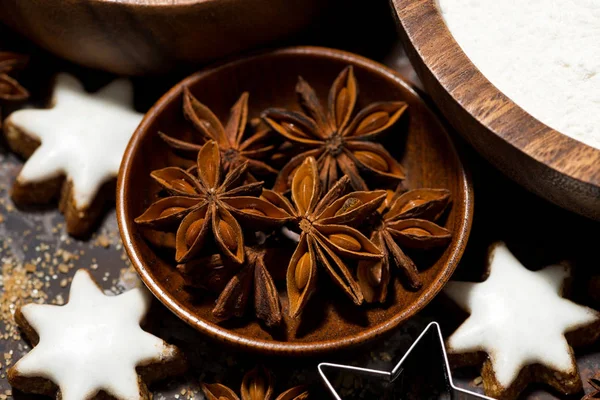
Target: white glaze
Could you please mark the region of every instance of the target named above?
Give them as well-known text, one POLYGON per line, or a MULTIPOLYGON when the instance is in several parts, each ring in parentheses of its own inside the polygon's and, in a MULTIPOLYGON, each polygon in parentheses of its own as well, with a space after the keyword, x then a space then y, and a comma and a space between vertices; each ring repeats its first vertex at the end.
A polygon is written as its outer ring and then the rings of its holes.
POLYGON ((468 57, 493 84, 531 115, 553 128, 582 142, 600 149, 600 1, 594 0, 438 0, 442 13, 450 30, 468 57))
POLYGON ((133 111, 133 88, 130 81, 122 79, 114 81, 95 93, 87 93, 77 79, 67 74, 61 74, 57 77, 53 97, 53 107, 49 109, 27 109, 16 111, 10 115, 7 122, 39 141, 41 145, 26 162, 17 179, 21 183, 35 183, 47 180, 64 174, 73 184, 74 200, 77 209, 83 209, 91 203, 101 185, 112 178, 116 177, 126 145, 144 115, 133 111))
POLYGON ((523 367, 530 364, 539 363, 557 371, 572 372, 576 370, 575 360, 571 356, 570 348, 564 336, 565 332, 590 324, 599 319, 599 314, 590 308, 580 306, 561 297, 563 281, 569 276, 568 268, 561 265, 553 265, 536 272, 528 270, 514 257, 503 243, 498 243, 490 256, 490 275, 483 283, 449 282, 443 291, 463 309, 471 315, 448 340, 449 349, 455 353, 461 353, 481 350, 486 352, 490 357, 496 377, 503 388, 508 388, 523 367))
POLYGON ((59 386, 63 400, 82 400, 103 389, 119 399, 139 399, 138 375, 135 369, 137 365, 157 362, 170 358, 175 350, 162 340, 142 330, 139 324, 148 310, 152 298, 145 289, 136 288, 117 296, 106 296, 95 283, 87 271, 82 269, 75 274, 70 290, 69 302, 63 306, 30 304, 22 307, 23 315, 40 337, 39 344, 14 366, 20 375, 47 378, 59 386))

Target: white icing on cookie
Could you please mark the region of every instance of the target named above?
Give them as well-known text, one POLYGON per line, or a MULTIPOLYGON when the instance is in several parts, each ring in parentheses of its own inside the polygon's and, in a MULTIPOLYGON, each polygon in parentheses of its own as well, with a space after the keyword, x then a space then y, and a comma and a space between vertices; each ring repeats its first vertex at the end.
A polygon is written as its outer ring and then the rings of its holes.
POLYGON ((21 308, 24 317, 40 336, 39 344, 14 366, 20 375, 31 377, 43 377, 55 383, 60 389, 63 400, 79 400, 88 398, 102 389, 119 399, 140 399, 136 366, 168 360, 174 355, 175 348, 140 328, 140 322, 148 310, 151 299, 146 289, 137 288, 116 296, 105 296, 86 270, 79 270, 74 276, 70 291, 69 302, 64 306, 29 304, 21 308))
POLYGON ((563 281, 570 275, 567 267, 559 265, 553 265, 536 272, 526 269, 510 252, 504 243, 498 243, 490 254, 490 275, 483 283, 449 282, 443 291, 462 308, 471 315, 448 340, 449 350, 454 353, 462 353, 474 351, 485 351, 490 357, 496 377, 503 388, 508 388, 515 379, 522 368, 533 363, 540 363, 554 370, 565 372, 576 371, 576 365, 564 336, 565 332, 593 323, 600 318, 600 314, 589 308, 578 305, 561 297, 563 281))
POLYGON ((124 151, 129 140, 144 115, 133 111, 133 88, 131 82, 123 79, 114 81, 94 94, 87 93, 77 79, 67 74, 61 74, 57 77, 53 98, 53 107, 49 109, 28 109, 16 111, 9 116, 7 124, 11 124, 42 143, 25 164, 17 179, 21 183, 35 183, 53 178, 63 174, 73 182, 74 199, 77 208, 82 209, 90 204, 102 184, 117 175, 124 151))

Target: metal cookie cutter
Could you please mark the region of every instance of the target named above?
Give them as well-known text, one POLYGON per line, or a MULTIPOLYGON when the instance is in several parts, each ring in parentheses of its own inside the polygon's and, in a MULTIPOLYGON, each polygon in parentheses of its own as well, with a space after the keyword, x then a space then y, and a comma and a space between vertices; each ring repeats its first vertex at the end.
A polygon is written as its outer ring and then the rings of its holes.
POLYGON ((400 398, 429 399, 492 399, 486 396, 457 387, 453 382, 442 334, 438 322, 431 322, 411 346, 392 371, 383 371, 352 366, 327 363, 322 363, 317 366, 321 377, 334 399, 342 400, 325 374, 325 370, 343 370, 362 375, 370 375, 384 380, 391 384, 395 389, 400 388, 400 398), (416 394, 415 391, 426 392, 416 394))

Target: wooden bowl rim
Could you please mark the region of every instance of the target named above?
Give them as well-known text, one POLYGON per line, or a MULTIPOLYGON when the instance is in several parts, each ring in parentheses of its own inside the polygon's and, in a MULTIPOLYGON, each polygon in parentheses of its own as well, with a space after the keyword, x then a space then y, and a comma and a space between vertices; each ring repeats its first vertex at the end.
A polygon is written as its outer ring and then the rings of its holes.
POLYGON ((199 331, 218 341, 246 350, 277 355, 315 355, 363 344, 392 330, 424 307, 439 293, 458 265, 467 243, 473 219, 473 189, 470 175, 463 165, 463 161, 441 120, 437 120, 441 130, 447 135, 448 145, 458 161, 459 173, 457 177, 464 199, 464 217, 455 229, 456 241, 455 246, 451 245, 446 268, 442 270, 439 281, 431 285, 428 292, 424 293, 413 305, 380 324, 371 327, 353 336, 329 340, 306 342, 283 342, 272 340, 254 339, 234 333, 225 328, 196 316, 190 312, 157 282, 153 280, 134 242, 132 232, 134 227, 133 218, 129 216, 125 202, 128 183, 132 178, 130 172, 132 161, 139 145, 143 138, 152 133, 148 130, 153 121, 169 103, 180 97, 184 86, 191 85, 207 76, 233 64, 251 62, 256 59, 275 57, 281 55, 291 55, 301 57, 317 57, 325 59, 337 59, 381 75, 403 87, 434 115, 432 110, 410 84, 396 72, 376 62, 355 54, 335 49, 309 46, 297 46, 262 52, 215 64, 189 76, 175 85, 155 103, 145 116, 133 135, 125 151, 118 178, 116 207, 118 224, 124 246, 136 270, 147 287, 164 305, 180 318, 199 331))
POLYGON ((600 188, 600 150, 572 138, 546 125, 531 115, 493 85, 473 63, 462 49, 448 28, 437 5, 437 0, 392 0, 392 5, 396 11, 399 23, 426 67, 450 96, 481 125, 501 139, 532 159, 574 180, 600 188), (456 54, 456 58, 445 58, 443 64, 429 62, 437 56, 437 47, 415 42, 417 28, 405 25, 404 20, 407 14, 417 7, 424 7, 424 24, 435 24, 436 28, 432 38, 444 43, 456 54), (482 93, 492 93, 495 105, 499 109, 506 107, 529 118, 519 138, 512 138, 506 124, 497 124, 500 128, 492 126, 500 118, 506 118, 505 113, 487 119, 476 112, 475 104, 482 99, 482 93), (572 170, 568 168, 568 163, 564 161, 565 157, 557 157, 555 152, 544 152, 541 146, 531 146, 537 142, 553 142, 566 151, 567 155, 575 153, 579 154, 581 159, 587 160, 586 166, 572 170), (461 91, 458 85, 452 85, 450 76, 441 72, 447 67, 454 71, 461 71, 461 75, 470 76, 469 81, 481 82, 478 86, 473 87, 468 91, 461 91), (582 176, 586 171, 589 175, 589 170, 594 171, 590 177, 582 176))
POLYGON ((113 0, 83 0, 86 2, 91 4, 95 3, 100 4, 120 6, 136 7, 145 8, 160 7, 171 8, 185 6, 189 6, 204 3, 217 3, 223 0, 152 0, 121 0, 117 2, 113 0))

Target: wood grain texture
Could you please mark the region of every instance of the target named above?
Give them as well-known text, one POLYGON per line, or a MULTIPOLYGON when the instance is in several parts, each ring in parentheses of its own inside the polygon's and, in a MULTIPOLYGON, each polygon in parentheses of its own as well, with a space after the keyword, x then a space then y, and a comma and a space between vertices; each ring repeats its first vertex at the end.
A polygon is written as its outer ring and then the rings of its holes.
MULTIPOLYGON (((470 179, 444 127, 416 93, 397 73, 379 64, 356 55, 336 50, 311 47, 294 47, 260 54, 212 67, 191 76, 175 86, 152 107, 134 135, 125 153, 118 181, 117 198, 118 220, 124 244, 133 264, 148 287, 169 309, 198 330, 227 344, 269 354, 311 355, 361 344, 384 335, 422 309, 440 290, 450 277, 462 255, 470 230, 473 208, 473 197, 470 179), (450 246, 431 257, 418 258, 425 286, 418 292, 406 290, 394 272, 388 303, 380 307, 370 306, 357 307, 338 289, 329 285, 326 274, 321 268, 319 285, 326 285, 309 303, 302 317, 294 320, 289 318, 284 282, 279 282, 284 318, 283 327, 269 331, 251 318, 219 324, 211 314, 215 297, 198 295, 188 291, 170 256, 162 255, 144 239, 134 220, 155 200, 158 188, 149 175, 150 171, 167 166, 169 153, 156 132, 162 131, 171 135, 183 136, 194 129, 184 118, 182 110, 182 90, 185 85, 203 103, 210 107, 220 119, 224 120, 231 106, 243 91, 249 91, 249 118, 257 117, 265 108, 276 106, 298 110, 295 88, 298 75, 302 75, 315 89, 320 98, 326 98, 331 84, 340 71, 349 64, 353 65, 360 89, 357 110, 375 101, 403 100, 410 104, 406 116, 383 140, 384 146, 407 168, 407 188, 429 187, 450 189, 452 196, 453 206, 441 224, 454 233, 450 246)), ((285 276, 287 261, 271 266, 273 276, 285 276)))
POLYGON ((187 64, 197 64, 242 51, 284 37, 305 27, 328 4, 329 0, 73 0, 50 1, 43 0, 0 0, 0 20, 21 33, 43 48, 65 59, 85 66, 125 75, 138 75, 163 72, 187 64))
POLYGON ((390 0, 396 14, 401 38, 408 55, 427 91, 445 116, 457 131, 461 134, 486 158, 510 177, 533 192, 562 207, 600 221, 600 150, 587 146, 552 129, 532 117, 491 84, 471 62, 448 30, 434 0, 390 0))

